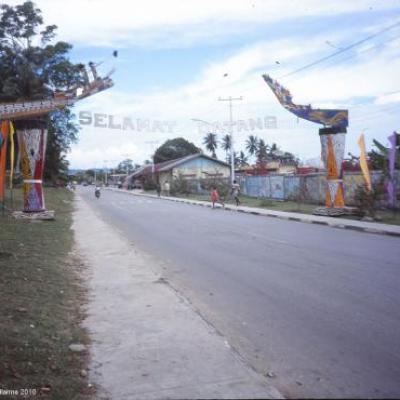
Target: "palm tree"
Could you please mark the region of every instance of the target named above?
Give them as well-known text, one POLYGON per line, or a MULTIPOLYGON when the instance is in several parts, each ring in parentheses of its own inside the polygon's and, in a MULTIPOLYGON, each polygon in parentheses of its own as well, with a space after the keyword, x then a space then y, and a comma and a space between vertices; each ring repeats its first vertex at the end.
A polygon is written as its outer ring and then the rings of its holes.
POLYGON ((279 148, 276 143, 274 143, 269 147, 268 155, 269 155, 271 159, 276 160, 278 158, 276 154, 275 153, 279 151, 279 148))
POLYGON ((206 147, 207 150, 211 152, 213 158, 216 158, 216 154, 215 151, 218 146, 217 139, 217 135, 214 133, 211 132, 207 134, 206 135, 203 139, 203 143, 206 147))
POLYGON ((243 151, 240 151, 239 155, 238 160, 240 166, 243 167, 248 165, 248 158, 243 151))
POLYGON ((266 164, 268 157, 268 147, 265 143, 263 139, 261 139, 258 141, 257 152, 256 150, 257 162, 258 164, 262 165, 266 164))
POLYGON ((258 140, 257 136, 253 135, 249 135, 248 139, 246 141, 246 149, 251 156, 255 155, 257 151, 258 145, 258 140))
POLYGON ((231 147, 231 136, 228 134, 227 134, 222 138, 221 142, 222 148, 225 150, 226 154, 226 159, 229 160, 228 153, 230 151, 231 147))

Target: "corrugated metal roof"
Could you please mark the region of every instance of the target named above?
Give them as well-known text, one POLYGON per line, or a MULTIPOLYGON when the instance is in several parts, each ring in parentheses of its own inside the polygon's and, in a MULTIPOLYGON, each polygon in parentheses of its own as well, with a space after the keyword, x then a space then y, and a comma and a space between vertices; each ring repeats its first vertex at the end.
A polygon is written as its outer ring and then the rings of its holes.
MULTIPOLYGON (((178 159, 165 161, 165 162, 154 164, 154 172, 165 172, 170 170, 175 167, 193 159, 199 158, 200 157, 205 158, 229 167, 229 164, 220 160, 211 157, 201 153, 195 153, 197 154, 192 154, 178 159)), ((149 164, 143 166, 128 176, 129 179, 143 175, 152 173, 153 169, 153 164, 149 164)))

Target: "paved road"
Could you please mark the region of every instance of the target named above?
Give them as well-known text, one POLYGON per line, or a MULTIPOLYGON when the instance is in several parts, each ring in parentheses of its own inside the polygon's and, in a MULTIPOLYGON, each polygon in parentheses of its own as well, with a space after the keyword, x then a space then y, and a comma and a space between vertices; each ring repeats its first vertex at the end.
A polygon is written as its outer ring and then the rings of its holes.
POLYGON ((100 200, 95 200, 92 188, 80 188, 79 193, 93 205, 95 211, 143 249, 160 257, 164 262, 165 275, 229 341, 255 369, 261 372, 272 371, 275 375, 270 382, 288 397, 323 397, 400 398, 400 240, 396 238, 250 215, 104 191, 100 200))

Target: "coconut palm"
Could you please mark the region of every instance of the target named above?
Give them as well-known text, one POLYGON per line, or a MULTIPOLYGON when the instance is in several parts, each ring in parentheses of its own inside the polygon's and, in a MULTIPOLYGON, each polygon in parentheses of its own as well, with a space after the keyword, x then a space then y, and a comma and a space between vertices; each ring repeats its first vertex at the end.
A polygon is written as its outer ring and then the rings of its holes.
POLYGON ((258 140, 257 136, 253 135, 249 135, 248 139, 246 141, 246 149, 251 156, 255 155, 257 151, 258 145, 258 140))
POLYGON ((257 163, 262 165, 266 164, 268 157, 268 145, 266 145, 263 139, 258 140, 258 144, 256 152, 257 159, 257 163))
POLYGON ((212 156, 212 157, 216 158, 216 154, 215 151, 217 148, 218 147, 217 136, 215 133, 209 132, 211 133, 207 133, 205 137, 203 139, 203 143, 208 151, 211 152, 212 156))
POLYGON ((249 165, 248 162, 248 158, 243 151, 240 151, 238 158, 238 160, 239 166, 243 167, 249 165))
POLYGON ((221 147, 225 150, 226 154, 226 158, 227 160, 229 159, 228 152, 230 152, 231 146, 231 136, 228 134, 226 134, 226 135, 222 137, 221 142, 221 147))

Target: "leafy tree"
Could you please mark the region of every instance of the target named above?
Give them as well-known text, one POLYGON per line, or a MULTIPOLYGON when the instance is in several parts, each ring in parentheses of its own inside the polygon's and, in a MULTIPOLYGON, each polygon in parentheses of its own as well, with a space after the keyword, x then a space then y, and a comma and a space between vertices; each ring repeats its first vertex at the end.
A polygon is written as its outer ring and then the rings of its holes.
POLYGON ((211 132, 207 134, 206 135, 203 139, 203 143, 206 147, 207 150, 211 152, 212 156, 212 157, 216 158, 216 155, 215 150, 216 150, 218 146, 217 140, 217 136, 215 133, 211 133, 211 132))
POLYGON ((93 169, 89 169, 85 171, 85 174, 90 177, 93 178, 94 178, 95 174, 95 170, 93 169))
POLYGON ((56 111, 47 117, 48 132, 44 174, 44 179, 50 181, 54 182, 58 179, 66 180, 67 176, 69 163, 65 158, 65 154, 70 145, 77 140, 77 136, 78 130, 77 126, 74 122, 75 117, 68 108, 64 110, 56 111))
MULTIPOLYGON (((69 89, 82 80, 80 72, 82 65, 71 63, 67 56, 72 47, 70 44, 61 41, 51 44, 55 36, 56 25, 43 26, 43 20, 40 9, 36 8, 33 2, 28 1, 14 7, 4 4, 0 7, 0 102, 23 101, 50 98, 55 91, 69 89)), ((65 154, 71 143, 75 141, 78 127, 70 110, 67 108, 62 111, 55 112, 47 118, 48 132, 48 144, 46 160, 45 178, 54 180, 65 172, 68 165, 65 159, 65 154)))
POLYGON ((117 174, 121 174, 128 173, 134 170, 135 169, 133 163, 134 162, 130 159, 126 159, 122 161, 121 161, 116 168, 115 171, 117 174))
POLYGON ((154 155, 154 162, 158 163, 175 159, 180 158, 187 156, 191 154, 201 153, 201 150, 192 143, 183 138, 174 138, 167 141, 157 149, 154 155))
MULTIPOLYGON (((373 149, 368 153, 372 169, 381 170, 388 174, 388 160, 389 148, 387 148, 378 141, 374 139, 373 142, 377 150, 373 149)), ((396 134, 396 146, 397 152, 396 150, 397 157, 396 155, 395 167, 400 169, 400 134, 396 134)))

